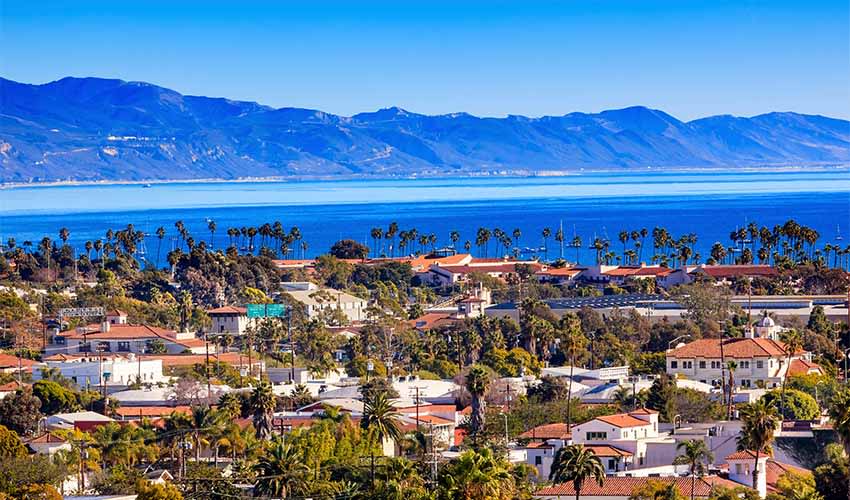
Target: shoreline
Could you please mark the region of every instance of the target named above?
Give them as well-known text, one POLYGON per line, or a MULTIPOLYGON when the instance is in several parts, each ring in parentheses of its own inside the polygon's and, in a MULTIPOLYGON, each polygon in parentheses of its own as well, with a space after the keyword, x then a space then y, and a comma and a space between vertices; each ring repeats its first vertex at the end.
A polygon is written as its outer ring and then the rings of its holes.
POLYGON ((504 179, 517 178, 546 178, 571 177, 592 174, 608 174, 639 175, 653 173, 685 174, 704 173, 745 173, 764 172, 768 173, 850 171, 850 164, 844 165, 763 166, 759 167, 637 167, 615 169, 609 168, 566 170, 562 171, 552 170, 533 172, 516 171, 500 173, 481 172, 464 174, 455 173, 451 175, 422 175, 388 176, 373 175, 363 176, 286 176, 223 178, 158 179, 118 180, 76 180, 33 182, 29 183, 21 182, 0 183, 0 190, 8 190, 32 188, 108 186, 119 186, 183 184, 250 183, 281 183, 409 180, 429 180, 461 178, 465 179, 474 178, 500 178, 504 179))

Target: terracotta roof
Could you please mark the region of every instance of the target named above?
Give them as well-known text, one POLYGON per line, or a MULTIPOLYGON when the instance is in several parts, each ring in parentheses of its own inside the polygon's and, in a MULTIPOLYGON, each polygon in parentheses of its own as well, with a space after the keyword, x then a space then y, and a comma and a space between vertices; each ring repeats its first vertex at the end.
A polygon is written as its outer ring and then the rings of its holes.
POLYGON ((585 445, 585 447, 593 452, 596 456, 601 457, 630 457, 634 455, 631 452, 617 448, 612 446, 604 445, 585 445))
MULTIPOLYGON (((662 482, 664 485, 675 484, 681 495, 690 498, 691 490, 691 478, 685 477, 622 477, 610 476, 605 478, 602 487, 592 480, 586 480, 582 486, 581 495, 589 497, 629 497, 635 489, 645 486, 650 481, 662 482)), ((709 497, 715 487, 721 487, 734 488, 742 485, 726 479, 715 476, 698 477, 694 484, 694 497, 709 497)), ((534 497, 549 496, 566 496, 573 498, 576 494, 572 481, 537 490, 534 497)))
MULTIPOLYGON (((724 357, 729 358, 741 358, 746 359, 756 357, 785 357, 785 344, 780 341, 764 338, 737 338, 725 340, 723 345, 724 357)), ((685 358, 694 358, 698 357, 709 358, 720 358, 720 339, 699 339, 677 348, 668 353, 668 357, 685 358)), ((805 352, 801 350, 797 353, 805 352)))
POLYGON ((214 309, 208 310, 206 314, 240 314, 242 315, 247 314, 247 309, 244 307, 227 306, 223 306, 214 309))
POLYGON ((157 327, 145 325, 117 324, 109 325, 109 331, 101 331, 101 324, 91 324, 86 326, 89 332, 85 334, 72 330, 64 331, 58 334, 68 339, 93 341, 91 340, 140 340, 157 339, 189 347, 204 347, 204 342, 200 339, 188 339, 178 340, 176 337, 176 332, 157 327))
POLYGON ((0 392, 13 392, 23 387, 25 387, 21 384, 20 384, 16 381, 11 381, 11 382, 1 385, 0 386, 0 392))
POLYGON ((630 415, 648 415, 659 414, 659 412, 651 409, 645 408, 642 408, 629 412, 630 415))
MULTIPOLYGON (((451 420, 441 417, 434 415, 420 415, 418 418, 419 422, 427 424, 442 425, 455 424, 455 422, 451 420)), ((407 415, 415 421, 417 419, 415 415, 407 415)))
POLYGON ((811 471, 807 469, 779 462, 770 458, 766 465, 766 480, 768 491, 776 491, 776 486, 779 479, 784 475, 790 473, 806 476, 811 476, 811 471))
POLYGON ((116 415, 123 417, 166 417, 176 412, 177 413, 191 414, 191 408, 188 406, 163 407, 151 406, 129 407, 121 407, 115 410, 116 415))
POLYGON ((449 314, 443 313, 427 313, 418 318, 409 321, 409 324, 415 328, 421 330, 426 330, 454 324, 458 321, 449 314))
POLYGON ((578 274, 582 272, 586 268, 565 267, 561 268, 549 268, 539 271, 535 274, 539 276, 568 276, 570 277, 578 274))
MULTIPOLYGON (((727 456, 725 460, 751 460, 756 458, 755 452, 748 450, 741 451, 737 451, 727 456)), ((769 455, 759 451, 759 458, 769 458, 769 455)))
POLYGON ((695 273, 702 272, 716 279, 720 279, 747 276, 778 276, 779 274, 776 269, 768 265, 707 265, 698 267, 691 271, 691 274, 695 273))
POLYGON ((811 362, 801 358, 792 359, 788 372, 788 376, 801 375, 806 375, 813 371, 822 374, 824 373, 823 369, 816 363, 811 362))
POLYGON ((603 275, 619 277, 640 276, 665 276, 670 274, 675 270, 661 266, 643 266, 639 267, 635 266, 621 266, 603 273, 603 275))
POLYGON ((477 297, 468 297, 461 300, 458 302, 463 303, 482 303, 486 301, 482 299, 477 297))
MULTIPOLYGON (((473 266, 469 265, 458 265, 454 266, 448 265, 443 265, 430 268, 433 270, 437 269, 445 271, 452 274, 466 274, 474 272, 489 273, 515 273, 517 264, 518 263, 508 262, 507 263, 503 263, 487 265, 477 265, 473 266)), ((543 267, 539 264, 529 264, 535 272, 543 267)))
MULTIPOLYGON (((12 368, 17 369, 19 365, 19 358, 16 356, 0 353, 0 369, 7 369, 12 368)), ((24 358, 20 358, 20 365, 24 370, 31 369, 33 365, 37 364, 37 362, 29 359, 24 358)))
POLYGON ((529 449, 547 449, 554 448, 554 445, 548 444, 546 442, 542 441, 532 441, 525 445, 524 448, 529 449))
POLYGON ((429 258, 427 255, 419 256, 408 260, 411 266, 414 270, 423 270, 434 264, 438 264, 442 266, 451 265, 458 265, 472 260, 471 255, 464 253, 449 256, 433 258, 429 258))
POLYGON ((519 435, 519 438, 528 439, 538 439, 542 440, 551 439, 561 439, 565 440, 570 438, 571 434, 569 427, 566 423, 554 423, 537 426, 519 435))
MULTIPOLYGON (((205 354, 174 354, 170 355, 141 355, 142 360, 149 359, 158 359, 162 360, 163 368, 178 366, 189 366, 197 364, 204 364, 206 360, 205 354)), ((241 354, 232 352, 230 353, 210 354, 210 362, 220 362, 235 366, 243 365, 247 366, 249 361, 247 355, 241 354)), ((261 362, 255 357, 251 359, 254 364, 258 364, 261 362)))
POLYGON ((611 415, 600 416, 595 419, 620 428, 624 428, 644 426, 651 425, 651 423, 628 414, 617 414, 611 415))
POLYGON ((29 439, 23 440, 23 443, 28 444, 47 444, 56 443, 58 444, 67 442, 66 440, 49 432, 45 432, 35 437, 29 439))

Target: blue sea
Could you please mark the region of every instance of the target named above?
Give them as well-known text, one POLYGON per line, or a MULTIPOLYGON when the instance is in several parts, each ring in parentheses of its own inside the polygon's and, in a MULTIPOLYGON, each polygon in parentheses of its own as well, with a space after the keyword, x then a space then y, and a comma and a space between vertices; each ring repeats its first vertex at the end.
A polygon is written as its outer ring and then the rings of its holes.
MULTIPOLYGON (((60 228, 67 227, 71 234, 69 242, 81 253, 84 241, 99 239, 108 228, 121 229, 129 223, 149 234, 146 245, 150 260, 157 249, 156 228, 163 225, 168 232, 161 254, 171 248, 175 221, 182 220, 197 240, 209 241, 208 220, 215 220, 218 227, 213 246, 223 248, 227 243, 226 227, 257 226, 280 219, 286 229, 298 225, 308 246, 307 257, 323 253, 338 239, 351 238, 372 246, 369 229, 396 221, 402 230, 416 228, 420 234, 436 233, 439 245, 448 245, 450 230, 461 232, 460 243, 474 240, 478 227, 500 228, 510 233, 516 228, 521 229, 520 248, 543 246, 542 229, 563 227, 567 240, 578 234, 585 242, 579 258, 585 263, 593 259, 594 252, 586 247, 596 236, 610 239, 613 252, 623 251, 616 234, 620 231, 663 226, 674 235, 697 233, 696 250, 705 257, 715 240, 730 246, 729 232, 751 222, 770 227, 792 218, 821 232, 821 243, 838 242, 837 235, 850 230, 850 172, 844 170, 821 171, 794 171, 708 172, 586 173, 561 177, 508 178, 499 177, 426 179, 287 182, 206 182, 161 184, 21 187, 0 190, 0 238, 36 242, 46 235, 56 238, 60 228)), ((548 257, 557 257, 560 251, 556 242, 550 237, 548 257)), ((575 249, 565 249, 566 258, 575 259, 575 249)), ((489 254, 495 254, 495 243, 491 240, 489 254)), ((648 260, 651 248, 644 251, 644 260, 648 260)), ((300 249, 289 257, 301 257, 300 249)), ((843 238, 843 245, 850 244, 850 238, 843 238)))

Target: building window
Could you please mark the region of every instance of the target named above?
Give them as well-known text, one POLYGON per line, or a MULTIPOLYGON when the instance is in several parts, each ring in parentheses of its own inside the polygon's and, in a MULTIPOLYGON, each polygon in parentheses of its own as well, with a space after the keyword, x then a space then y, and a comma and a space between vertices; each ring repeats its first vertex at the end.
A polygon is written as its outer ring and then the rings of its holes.
POLYGON ((678 362, 674 360, 675 361, 671 361, 670 364, 671 369, 677 369, 678 367, 678 362))
POLYGON ((764 367, 764 363, 762 360, 758 360, 757 362, 756 360, 756 368, 759 369, 763 369, 764 367))
POLYGON ((78 347, 79 352, 83 353, 87 353, 91 352, 91 345, 88 343, 80 343, 78 347))
POLYGON ((586 439, 587 441, 598 440, 607 440, 607 432, 587 432, 586 435, 586 439))
POLYGON ((751 387, 751 381, 748 379, 742 379, 741 382, 741 386, 747 388, 751 387))
POLYGON ((612 458, 611 457, 608 461, 608 469, 613 471, 616 470, 616 460, 612 458))
POLYGON ((54 339, 54 343, 58 345, 64 345, 66 344, 66 340, 64 336, 55 336, 54 339))
POLYGON ((699 368, 701 369, 705 369, 706 367, 706 362, 704 361, 700 361, 699 364, 699 368))
POLYGON ((535 457, 535 464, 536 466, 540 466, 542 463, 542 456, 538 455, 536 456, 535 457))
POLYGON ((743 369, 749 369, 750 367, 750 361, 741 361, 740 363, 740 367, 743 369))
POLYGON ((118 343, 118 347, 117 348, 119 352, 129 352, 130 350, 130 342, 123 341, 119 341, 118 343))
POLYGON ((692 369, 693 367, 693 362, 691 361, 683 361, 683 369, 692 369))
POLYGON ((736 462, 735 467, 736 474, 740 475, 743 474, 743 468, 742 464, 736 462))

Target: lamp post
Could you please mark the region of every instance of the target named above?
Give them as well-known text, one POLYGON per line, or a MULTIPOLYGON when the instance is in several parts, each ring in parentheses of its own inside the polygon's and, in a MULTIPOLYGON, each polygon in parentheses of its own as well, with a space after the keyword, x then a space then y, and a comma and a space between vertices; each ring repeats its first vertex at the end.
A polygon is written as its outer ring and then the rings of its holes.
POLYGON ((671 434, 674 435, 677 427, 677 420, 681 423, 682 416, 679 414, 675 414, 672 420, 673 426, 671 434))

